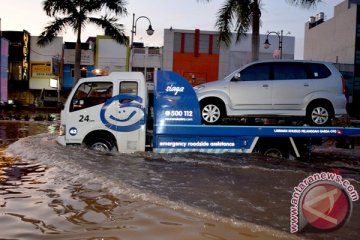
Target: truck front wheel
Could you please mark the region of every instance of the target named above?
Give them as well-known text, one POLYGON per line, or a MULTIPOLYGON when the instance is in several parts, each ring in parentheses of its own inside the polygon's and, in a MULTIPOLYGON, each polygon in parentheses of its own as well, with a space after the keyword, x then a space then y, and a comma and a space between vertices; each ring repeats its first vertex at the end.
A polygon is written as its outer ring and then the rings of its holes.
POLYGON ((114 144, 111 140, 107 140, 103 138, 94 138, 90 140, 86 143, 86 145, 89 149, 99 151, 103 151, 105 152, 110 151, 114 148, 114 144))
POLYGON ((115 137, 110 133, 106 131, 102 130, 98 130, 90 133, 85 137, 83 142, 89 149, 101 151, 110 151, 117 147, 115 146, 117 145, 115 137))

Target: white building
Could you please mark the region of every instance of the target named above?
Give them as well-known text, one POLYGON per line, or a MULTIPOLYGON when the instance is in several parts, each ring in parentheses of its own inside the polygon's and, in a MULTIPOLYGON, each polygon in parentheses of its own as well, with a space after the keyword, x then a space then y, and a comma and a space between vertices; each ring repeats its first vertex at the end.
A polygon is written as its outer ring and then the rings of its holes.
POLYGON ((118 43, 109 36, 96 36, 95 65, 95 69, 102 69, 109 73, 116 71, 126 71, 127 67, 127 46, 118 43))
POLYGON ((62 60, 63 44, 63 37, 57 37, 48 45, 43 47, 37 46, 38 36, 31 36, 30 45, 30 73, 29 88, 32 90, 40 90, 44 89, 53 90, 58 88, 52 84, 50 80, 54 79, 58 80, 59 72, 59 68, 53 64, 58 63, 54 60, 62 60))

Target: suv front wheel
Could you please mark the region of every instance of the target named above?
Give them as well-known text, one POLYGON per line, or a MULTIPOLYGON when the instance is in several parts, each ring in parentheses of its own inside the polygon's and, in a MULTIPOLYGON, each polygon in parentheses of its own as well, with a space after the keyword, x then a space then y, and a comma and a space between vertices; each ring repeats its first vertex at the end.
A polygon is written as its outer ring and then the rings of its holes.
POLYGON ((222 120, 222 119, 225 115, 225 109, 222 103, 218 101, 205 101, 200 104, 201 110, 201 114, 202 122, 206 124, 219 124, 222 120))

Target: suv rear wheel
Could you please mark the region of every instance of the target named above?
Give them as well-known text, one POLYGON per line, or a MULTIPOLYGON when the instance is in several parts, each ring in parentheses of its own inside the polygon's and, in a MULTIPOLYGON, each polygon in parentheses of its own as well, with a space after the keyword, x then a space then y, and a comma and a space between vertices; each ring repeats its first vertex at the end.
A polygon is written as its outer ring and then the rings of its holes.
POLYGON ((205 101, 200 104, 201 110, 201 114, 202 122, 204 122, 206 124, 219 124, 222 120, 222 119, 225 115, 225 109, 223 105, 223 104, 218 101, 205 101))
POLYGON ((329 105, 330 104, 322 103, 314 103, 309 106, 307 113, 307 117, 309 121, 309 124, 313 126, 327 126, 331 124, 332 113, 331 108, 329 105))

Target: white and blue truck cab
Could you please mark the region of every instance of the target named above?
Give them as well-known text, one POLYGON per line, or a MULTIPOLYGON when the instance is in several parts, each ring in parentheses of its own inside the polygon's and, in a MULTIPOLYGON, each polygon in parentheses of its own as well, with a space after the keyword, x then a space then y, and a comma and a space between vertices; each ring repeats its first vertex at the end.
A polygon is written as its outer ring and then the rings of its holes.
POLYGON ((118 73, 114 72, 107 76, 96 77, 80 79, 70 94, 61 113, 60 135, 58 138, 58 142, 63 145, 74 144, 84 144, 92 149, 103 150, 108 150, 117 149, 124 152, 133 151, 145 151, 146 121, 148 98, 146 83, 143 74, 138 72, 124 72, 118 73))
POLYGON ((60 132, 57 141, 64 146, 72 144, 83 144, 92 149, 101 150, 116 150, 120 152, 128 152, 144 151, 150 147, 154 152, 161 153, 188 152, 192 151, 212 153, 223 153, 227 152, 244 153, 259 152, 268 155, 273 155, 281 157, 299 157, 311 148, 306 145, 313 140, 328 137, 360 136, 360 128, 346 127, 274 126, 202 125, 201 120, 199 103, 196 93, 188 81, 176 73, 168 71, 156 71, 152 95, 149 99, 149 93, 146 82, 142 73, 134 72, 115 72, 107 76, 82 79, 75 85, 68 98, 61 113, 61 121, 60 132))

